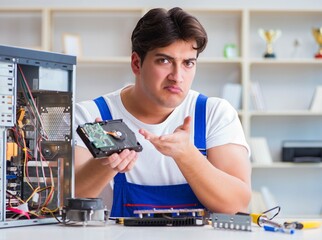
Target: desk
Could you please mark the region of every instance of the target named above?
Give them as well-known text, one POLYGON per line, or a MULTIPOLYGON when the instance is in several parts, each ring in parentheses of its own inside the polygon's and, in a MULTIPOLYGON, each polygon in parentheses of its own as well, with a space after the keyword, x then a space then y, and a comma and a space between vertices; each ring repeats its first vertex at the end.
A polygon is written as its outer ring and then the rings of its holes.
POLYGON ((282 233, 266 232, 259 227, 253 226, 251 232, 223 230, 214 229, 211 225, 191 227, 130 227, 114 224, 114 222, 109 222, 105 225, 98 225, 94 226, 93 224, 85 226, 80 225, 76 226, 65 226, 60 224, 40 225, 36 225, 32 226, 0 229, 0 240, 59 240, 63 239, 78 240, 127 240, 131 239, 140 240, 191 240, 202 240, 206 239, 213 240, 255 240, 259 239, 274 240, 322 240, 322 228, 305 230, 298 230, 292 235, 282 233))

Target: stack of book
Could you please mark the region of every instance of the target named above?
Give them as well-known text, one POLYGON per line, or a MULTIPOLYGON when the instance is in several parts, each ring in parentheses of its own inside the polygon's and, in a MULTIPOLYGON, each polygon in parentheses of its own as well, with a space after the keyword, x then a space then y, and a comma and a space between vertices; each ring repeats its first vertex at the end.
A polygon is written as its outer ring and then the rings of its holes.
POLYGON ((265 137, 251 137, 249 142, 251 150, 251 155, 252 161, 253 163, 262 164, 270 164, 273 162, 272 159, 267 141, 265 137))
POLYGON ((265 110, 265 107, 263 95, 259 82, 255 81, 252 81, 250 85, 250 91, 253 107, 254 110, 261 110, 259 111, 265 110))
POLYGON ((310 110, 314 112, 322 112, 322 86, 320 85, 316 87, 314 95, 310 106, 310 110))
POLYGON ((241 109, 242 90, 242 88, 241 84, 237 83, 228 83, 224 85, 222 94, 222 98, 225 99, 237 110, 241 109))

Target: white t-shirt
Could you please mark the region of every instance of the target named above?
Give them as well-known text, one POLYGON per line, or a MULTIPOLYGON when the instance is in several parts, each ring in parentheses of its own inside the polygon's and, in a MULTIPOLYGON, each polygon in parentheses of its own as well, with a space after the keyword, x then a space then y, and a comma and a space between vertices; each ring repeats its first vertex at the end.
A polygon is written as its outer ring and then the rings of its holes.
MULTIPOLYGON (((127 181, 132 183, 144 185, 164 185, 181 184, 187 182, 172 158, 160 154, 149 141, 144 139, 142 135, 138 133, 139 129, 143 128, 157 135, 162 135, 172 133, 177 127, 183 123, 185 117, 192 116, 191 127, 191 141, 194 142, 194 117, 196 100, 199 94, 197 91, 190 90, 186 98, 170 115, 165 121, 159 124, 146 124, 140 121, 130 114, 125 108, 122 103, 120 95, 121 89, 116 91, 105 95, 103 95, 109 107, 113 119, 122 119, 135 134, 139 143, 143 146, 143 151, 139 153, 139 158, 136 163, 134 168, 126 174, 127 181)), ((232 143, 243 145, 249 150, 237 112, 226 100, 209 96, 207 103, 206 110, 206 148, 208 149, 217 146, 232 143)), ((101 117, 100 113, 94 101, 90 100, 81 102, 76 104, 75 115, 75 125, 76 127, 87 122, 94 122, 96 117, 101 117)), ((112 186, 112 182, 100 196, 110 205, 112 200, 112 186)), ((77 134, 76 133, 76 145, 86 147, 77 134)))

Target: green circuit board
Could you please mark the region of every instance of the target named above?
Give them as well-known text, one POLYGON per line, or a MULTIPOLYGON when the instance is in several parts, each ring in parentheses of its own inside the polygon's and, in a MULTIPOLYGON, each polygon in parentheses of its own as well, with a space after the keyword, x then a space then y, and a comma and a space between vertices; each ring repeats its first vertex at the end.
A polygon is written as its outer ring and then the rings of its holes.
POLYGON ((84 129, 87 134, 88 134, 89 138, 89 140, 93 143, 96 148, 110 147, 115 145, 112 140, 110 135, 106 134, 105 130, 102 127, 99 123, 95 124, 89 124, 84 126, 84 129))

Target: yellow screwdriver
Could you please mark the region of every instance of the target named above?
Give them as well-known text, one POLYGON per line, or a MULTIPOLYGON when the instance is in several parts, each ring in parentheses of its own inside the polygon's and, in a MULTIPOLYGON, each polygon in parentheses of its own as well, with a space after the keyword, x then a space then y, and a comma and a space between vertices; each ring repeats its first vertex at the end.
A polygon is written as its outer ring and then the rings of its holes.
POLYGON ((297 222, 299 221, 295 221, 291 222, 284 222, 284 224, 283 224, 285 228, 302 229, 308 229, 319 228, 321 226, 321 222, 319 221, 305 221, 297 222))
POLYGON ((266 216, 267 215, 260 213, 261 214, 254 213, 252 213, 250 214, 252 218, 252 222, 260 226, 262 226, 264 224, 268 224, 272 226, 279 227, 277 228, 282 228, 283 226, 283 225, 274 221, 273 221, 266 216))

